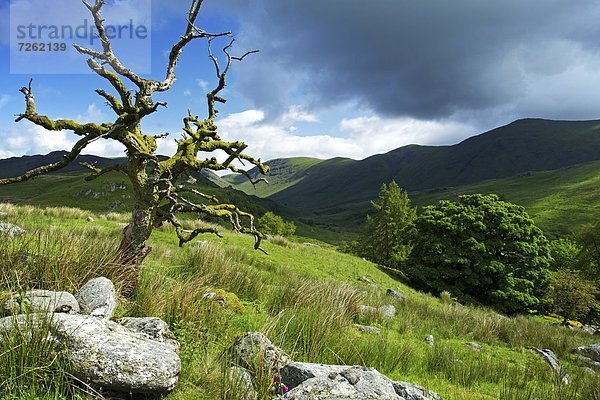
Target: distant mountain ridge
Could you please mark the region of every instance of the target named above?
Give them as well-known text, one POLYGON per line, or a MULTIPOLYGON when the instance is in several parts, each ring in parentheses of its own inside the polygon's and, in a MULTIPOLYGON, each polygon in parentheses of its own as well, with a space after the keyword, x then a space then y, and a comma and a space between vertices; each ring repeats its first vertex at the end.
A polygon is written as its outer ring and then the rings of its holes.
MULTIPOLYGON (((371 199, 376 196, 381 184, 395 180, 402 187, 411 192, 466 185, 488 180, 512 177, 531 171, 553 170, 600 159, 600 120, 582 121, 556 121, 540 119, 522 119, 470 138, 451 146, 431 146, 409 145, 391 151, 385 154, 375 155, 360 161, 342 158, 337 158, 316 162, 302 170, 295 170, 296 184, 273 188, 268 198, 287 206, 312 214, 317 218, 334 218, 342 212, 347 216, 350 210, 351 218, 362 219, 371 199)), ((260 191, 253 191, 249 186, 235 186, 251 194, 261 195, 260 191)))

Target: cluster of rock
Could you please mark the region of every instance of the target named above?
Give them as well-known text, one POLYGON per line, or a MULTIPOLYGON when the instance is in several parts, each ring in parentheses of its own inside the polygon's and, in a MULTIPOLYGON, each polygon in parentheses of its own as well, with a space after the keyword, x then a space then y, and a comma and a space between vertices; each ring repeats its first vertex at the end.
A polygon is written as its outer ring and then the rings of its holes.
POLYGON ((231 368, 229 374, 231 380, 233 376, 237 385, 246 400, 257 399, 254 391, 252 371, 260 367, 276 371, 277 381, 283 389, 280 398, 290 400, 307 400, 311 399, 330 400, 366 400, 370 399, 393 400, 441 400, 439 395, 418 385, 410 383, 393 381, 373 368, 358 366, 330 365, 298 362, 292 362, 290 357, 284 351, 277 347, 264 335, 258 332, 252 332, 244 335, 233 344, 231 351, 233 357, 237 365, 231 368))
POLYGON ((56 349, 71 363, 73 376, 96 388, 129 393, 167 393, 176 386, 182 364, 178 355, 179 345, 165 322, 157 318, 123 318, 115 322, 110 320, 117 304, 117 299, 114 285, 109 279, 100 277, 90 280, 75 294, 42 290, 31 290, 7 300, 3 306, 4 312, 11 315, 0 319, 0 330, 13 331, 18 327, 20 331, 40 328, 49 329, 48 339, 56 343, 56 349))

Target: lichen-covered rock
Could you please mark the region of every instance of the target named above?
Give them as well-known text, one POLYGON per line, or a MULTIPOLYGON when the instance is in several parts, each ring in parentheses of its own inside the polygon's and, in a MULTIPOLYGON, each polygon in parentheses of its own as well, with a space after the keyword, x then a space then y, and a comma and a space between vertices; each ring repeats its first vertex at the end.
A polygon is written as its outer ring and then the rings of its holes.
POLYGON ((529 348, 537 354, 549 364, 554 372, 559 374, 562 372, 562 368, 561 368, 557 358, 553 351, 548 349, 529 348))
POLYGON ((104 277, 100 277, 89 280, 75 295, 75 297, 78 301, 81 313, 107 319, 111 318, 117 303, 116 293, 114 284, 108 279, 104 277))
POLYGON ((25 314, 0 319, 0 329, 13 329, 17 326, 21 329, 31 329, 35 326, 49 327, 49 338, 57 344, 56 349, 62 353, 69 362, 73 375, 86 384, 96 387, 129 393, 147 393, 152 394, 167 393, 173 389, 177 383, 181 367, 180 359, 172 346, 149 339, 139 333, 135 333, 114 322, 85 315, 73 314, 25 314))
POLYGON ((254 370, 256 366, 260 364, 265 366, 270 369, 278 370, 290 361, 289 357, 283 350, 276 346, 263 334, 259 332, 248 332, 234 342, 231 348, 231 353, 235 362, 240 366, 250 370, 254 370))
POLYGON ((373 368, 353 366, 329 365, 293 362, 287 365, 280 371, 283 383, 291 389, 283 398, 290 400, 340 400, 345 399, 366 400, 371 399, 394 400, 441 400, 438 395, 419 386, 403 382, 394 382, 373 368))
POLYGON ((63 313, 74 314, 79 312, 79 304, 73 295, 67 292, 59 292, 44 290, 29 290, 22 295, 14 296, 5 302, 3 308, 5 313, 19 314, 22 313, 63 313))
POLYGON ((117 322, 129 330, 141 334, 149 339, 162 343, 173 346, 174 350, 178 351, 180 346, 174 335, 170 330, 166 322, 165 322, 159 318, 153 317, 126 317, 118 320, 117 322))
POLYGON ((379 308, 379 313, 384 317, 389 319, 393 319, 395 316, 396 310, 394 306, 390 304, 387 304, 380 307, 379 308))
POLYGON ((595 362, 600 362, 600 344, 594 344, 596 345, 585 346, 581 346, 574 349, 574 352, 590 359, 595 362))
POLYGON ((389 304, 376 308, 371 306, 361 305, 358 308, 358 312, 360 316, 367 317, 369 316, 374 317, 381 317, 390 319, 394 318, 395 314, 395 306, 389 304))
POLYGON ((390 288, 386 290, 386 295, 396 298, 399 301, 403 301, 405 298, 405 296, 394 290, 390 288))
POLYGON ((379 328, 372 326, 367 326, 358 324, 354 324, 354 327, 359 331, 363 333, 376 334, 381 334, 381 330, 379 328))
POLYGON ((252 376, 250 372, 246 369, 238 366, 232 366, 227 372, 227 378, 231 386, 236 392, 236 399, 243 400, 256 400, 258 396, 255 389, 252 376))
POLYGON ((24 235, 26 232, 24 229, 16 225, 9 223, 4 222, 0 222, 0 237, 2 236, 10 238, 20 237, 24 235))
POLYGON ((468 342, 464 344, 464 346, 472 349, 472 350, 480 352, 481 351, 484 349, 483 346, 475 342, 468 342))

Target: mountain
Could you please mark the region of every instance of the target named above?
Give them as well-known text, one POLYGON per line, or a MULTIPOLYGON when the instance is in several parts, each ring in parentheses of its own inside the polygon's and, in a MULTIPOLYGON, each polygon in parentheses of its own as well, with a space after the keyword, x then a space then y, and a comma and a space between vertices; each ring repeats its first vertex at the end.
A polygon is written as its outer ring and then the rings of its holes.
MULTIPOLYGON (((385 154, 376 155, 360 161, 338 158, 314 163, 301 170, 296 169, 293 176, 286 179, 294 184, 282 185, 276 182, 268 197, 284 206, 299 210, 318 221, 329 224, 351 227, 361 223, 372 199, 376 197, 381 184, 395 180, 402 187, 411 192, 469 185, 487 180, 508 178, 534 171, 554 170, 600 159, 600 121, 555 121, 539 119, 523 119, 470 138, 458 144, 450 146, 428 146, 410 145, 399 148, 385 154)), ((262 188, 254 192, 250 188, 237 186, 248 193, 262 195, 262 188)), ((285 162, 278 159, 278 164, 285 162)))

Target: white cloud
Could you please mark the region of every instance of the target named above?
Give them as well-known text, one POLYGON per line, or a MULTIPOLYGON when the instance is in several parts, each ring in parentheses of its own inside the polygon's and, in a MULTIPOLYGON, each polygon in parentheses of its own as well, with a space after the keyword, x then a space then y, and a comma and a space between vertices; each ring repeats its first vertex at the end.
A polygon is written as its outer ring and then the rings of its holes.
POLYGON ((191 90, 187 89, 183 92, 183 95, 186 97, 190 97, 192 94, 191 90))
POLYGON ((283 157, 306 156, 321 158, 330 158, 340 156, 361 159, 374 154, 387 152, 404 145, 416 143, 425 144, 451 144, 468 137, 477 132, 474 127, 464 124, 451 121, 440 122, 419 120, 410 118, 361 117, 342 120, 339 128, 348 136, 340 137, 325 134, 321 135, 302 136, 282 123, 266 122, 264 112, 257 110, 248 110, 243 112, 229 115, 218 123, 221 135, 226 140, 242 140, 249 145, 246 152, 264 160, 283 157))
POLYGON ((201 79, 197 79, 196 81, 199 87, 204 91, 206 91, 208 88, 209 82, 205 80, 201 79))

